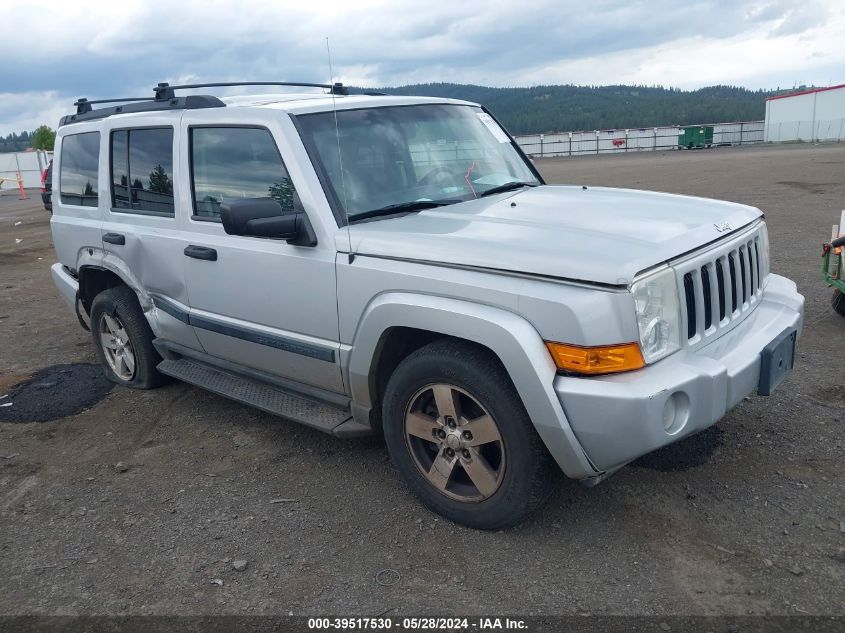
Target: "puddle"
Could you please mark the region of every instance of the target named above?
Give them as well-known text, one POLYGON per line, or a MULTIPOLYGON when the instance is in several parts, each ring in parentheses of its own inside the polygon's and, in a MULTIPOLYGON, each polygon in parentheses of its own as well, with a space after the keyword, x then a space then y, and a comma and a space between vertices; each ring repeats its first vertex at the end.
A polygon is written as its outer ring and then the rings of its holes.
POLYGON ((642 457, 632 463, 633 466, 666 472, 675 472, 684 471, 707 463, 716 448, 722 444, 722 430, 714 425, 706 430, 664 447, 642 457))
POLYGON ((104 377, 102 367, 97 364, 67 364, 48 367, 38 371, 29 379, 12 387, 5 398, 0 399, 0 405, 13 404, 0 407, 0 422, 46 422, 77 414, 91 407, 104 398, 115 385, 104 377))

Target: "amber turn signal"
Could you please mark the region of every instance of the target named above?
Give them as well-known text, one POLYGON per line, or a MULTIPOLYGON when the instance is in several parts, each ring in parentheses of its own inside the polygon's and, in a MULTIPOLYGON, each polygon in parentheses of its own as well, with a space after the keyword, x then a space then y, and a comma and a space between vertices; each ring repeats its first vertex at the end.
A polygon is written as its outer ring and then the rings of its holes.
POLYGON ((584 347, 552 342, 546 344, 558 369, 565 371, 579 374, 592 375, 629 371, 643 368, 645 364, 639 345, 635 343, 627 343, 615 345, 591 347, 584 347))

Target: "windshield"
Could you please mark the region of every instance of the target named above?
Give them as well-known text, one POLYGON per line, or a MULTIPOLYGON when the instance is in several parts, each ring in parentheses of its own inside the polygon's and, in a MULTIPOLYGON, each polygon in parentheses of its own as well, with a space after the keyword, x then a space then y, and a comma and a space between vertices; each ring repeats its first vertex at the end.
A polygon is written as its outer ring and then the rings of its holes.
POLYGON ((501 185, 540 184, 528 164, 512 145, 508 137, 490 116, 477 107, 435 104, 409 106, 394 106, 337 111, 337 130, 334 111, 297 116, 301 133, 315 166, 323 172, 330 197, 350 220, 378 215, 380 210, 393 213, 459 202, 476 198, 495 188, 508 190, 501 185))

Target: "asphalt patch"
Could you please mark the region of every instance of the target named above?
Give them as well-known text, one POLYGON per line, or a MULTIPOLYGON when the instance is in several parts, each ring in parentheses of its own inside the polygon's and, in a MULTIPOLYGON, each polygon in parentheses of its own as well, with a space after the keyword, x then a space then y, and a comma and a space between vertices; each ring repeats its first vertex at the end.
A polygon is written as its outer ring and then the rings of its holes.
POLYGON ((115 385, 104 376, 102 367, 97 364, 79 364, 54 365, 40 370, 29 379, 14 386, 8 394, 0 394, 0 412, 0 422, 46 422, 77 414, 93 406, 105 397, 115 385))
POLYGON ((642 457, 632 463, 633 466, 666 472, 678 472, 683 471, 706 464, 714 452, 722 443, 722 437, 723 431, 715 425, 705 430, 657 450, 642 457))

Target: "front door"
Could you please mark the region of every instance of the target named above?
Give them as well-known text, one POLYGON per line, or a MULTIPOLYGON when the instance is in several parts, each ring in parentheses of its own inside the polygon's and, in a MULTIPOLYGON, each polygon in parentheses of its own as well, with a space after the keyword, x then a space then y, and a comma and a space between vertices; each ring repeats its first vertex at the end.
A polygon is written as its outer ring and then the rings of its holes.
POLYGON ((337 392, 343 391, 339 360, 334 245, 323 239, 314 247, 293 246, 283 240, 227 235, 220 222, 220 204, 233 199, 271 197, 292 213, 294 184, 269 128, 205 123, 193 125, 187 113, 183 122, 191 185, 191 243, 185 252, 184 265, 190 303, 190 321, 207 354, 294 381, 337 392))

